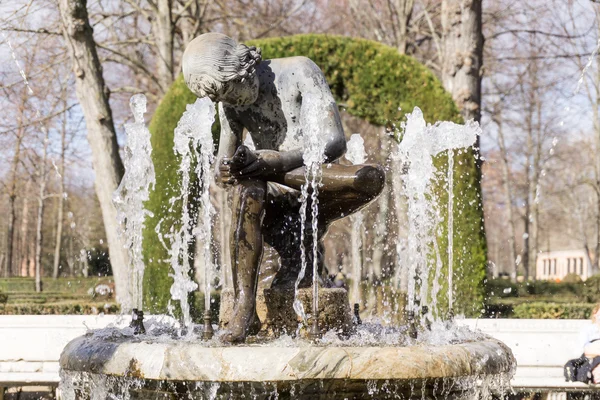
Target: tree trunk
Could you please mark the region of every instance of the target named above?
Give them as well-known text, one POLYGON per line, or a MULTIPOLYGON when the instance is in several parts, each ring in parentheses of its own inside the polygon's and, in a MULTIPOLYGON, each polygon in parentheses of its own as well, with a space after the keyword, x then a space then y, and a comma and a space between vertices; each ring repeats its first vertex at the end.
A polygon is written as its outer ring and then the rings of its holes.
POLYGON ((121 304, 123 312, 127 312, 131 306, 131 297, 128 273, 128 257, 118 233, 118 226, 115 207, 112 201, 112 195, 117 188, 125 170, 119 154, 117 140, 110 107, 108 101, 108 91, 105 85, 93 35, 93 30, 89 23, 85 0, 60 0, 59 4, 64 27, 63 32, 71 54, 76 81, 76 92, 86 121, 87 135, 92 153, 93 167, 96 175, 95 186, 102 212, 116 289, 117 299, 121 304))
MULTIPOLYGON (((594 273, 600 270, 600 114, 599 110, 600 104, 600 68, 597 68, 596 75, 596 79, 594 83, 596 87, 595 94, 595 105, 593 108, 593 118, 595 154, 596 158, 595 160, 596 198, 596 222, 595 220, 596 235, 594 257, 592 266, 592 270, 594 273)), ((597 57, 597 62, 600 61, 597 57)))
MULTIPOLYGON (((529 219, 531 211, 530 200, 528 194, 525 199, 525 214, 523 217, 524 226, 523 241, 523 247, 522 258, 524 273, 525 278, 529 275, 530 261, 530 229, 531 225, 529 219)), ((529 177, 527 180, 529 186, 529 177)))
MULTIPOLYGON (((442 50, 443 57, 442 64, 442 82, 445 89, 449 91, 460 110, 465 120, 473 119, 479 122, 481 117, 481 71, 483 56, 482 11, 482 0, 443 0, 441 17, 443 33, 442 50)), ((476 148, 480 147, 477 141, 476 148)))
POLYGON ((30 276, 29 271, 29 262, 30 264, 28 236, 29 229, 29 193, 31 182, 29 179, 26 184, 23 199, 23 204, 21 224, 20 247, 20 264, 21 276, 30 276))
POLYGON ((57 279, 59 272, 60 258, 62 237, 64 202, 64 185, 65 163, 66 139, 66 118, 63 118, 63 124, 61 134, 61 158, 59 168, 59 188, 58 205, 56 225, 56 231, 55 244, 53 268, 53 279, 57 279))
POLYGON ((74 278, 75 274, 74 268, 75 266, 75 256, 73 248, 73 236, 72 234, 69 238, 69 251, 67 259, 67 263, 69 271, 69 276, 74 278))
POLYGON ((85 249, 81 249, 80 252, 80 262, 82 266, 82 276, 87 278, 89 275, 89 266, 88 257, 87 253, 85 249))
POLYGON ((400 54, 405 54, 407 49, 407 37, 408 29, 410 21, 412 14, 414 4, 414 0, 394 0, 393 5, 394 13, 397 17, 396 42, 396 46, 400 54))
POLYGON ((35 288, 36 292, 42 292, 41 275, 41 257, 43 236, 43 232, 42 228, 43 224, 44 204, 44 198, 42 197, 45 191, 45 183, 43 180, 40 184, 38 203, 37 221, 36 228, 35 256, 35 288))
POLYGON ((39 183, 38 203, 37 222, 36 226, 35 257, 36 266, 35 269, 35 288, 36 292, 42 292, 41 271, 41 257, 43 241, 43 230, 44 204, 46 193, 45 194, 46 182, 46 168, 47 156, 49 137, 49 133, 47 129, 43 129, 44 133, 43 152, 42 159, 40 163, 38 175, 39 183))
POLYGON ((8 211, 8 215, 6 247, 6 262, 4 272, 4 277, 10 277, 12 274, 12 267, 14 234, 15 214, 15 204, 16 196, 14 192, 9 194, 8 211))
MULTIPOLYGON (((595 220, 596 227, 596 236, 595 245, 594 258, 592 266, 592 271, 596 272, 599 268, 600 250, 600 193, 596 192, 596 222, 595 220)), ((596 185, 600 188, 600 180, 596 181, 596 185)))
POLYGON ((29 260, 29 271, 28 276, 33 277, 35 277, 35 270, 36 266, 35 255, 35 243, 32 241, 28 247, 28 254, 30 255, 29 260))
POLYGON ((165 93, 173 82, 174 63, 173 46, 173 40, 174 28, 172 16, 172 0, 157 0, 156 8, 156 14, 152 22, 152 27, 154 34, 158 55, 157 66, 159 82, 163 93, 165 93))
POLYGON ((17 172, 20 159, 20 153, 23 136, 21 128, 16 138, 13 158, 11 163, 10 178, 8 193, 9 202, 8 205, 8 217, 6 245, 6 260, 4 272, 4 277, 8 277, 12 275, 13 271, 13 259, 14 237, 14 228, 16 216, 15 203, 16 195, 17 172))
POLYGON ((512 198, 512 189, 510 179, 509 162, 503 132, 501 113, 496 113, 497 118, 496 121, 498 128, 498 141, 500 149, 502 161, 502 171, 503 181, 504 197, 506 205, 506 217, 509 228, 508 237, 509 246, 508 247, 511 271, 511 281, 516 282, 518 271, 518 265, 516 261, 516 232, 513 213, 512 198))

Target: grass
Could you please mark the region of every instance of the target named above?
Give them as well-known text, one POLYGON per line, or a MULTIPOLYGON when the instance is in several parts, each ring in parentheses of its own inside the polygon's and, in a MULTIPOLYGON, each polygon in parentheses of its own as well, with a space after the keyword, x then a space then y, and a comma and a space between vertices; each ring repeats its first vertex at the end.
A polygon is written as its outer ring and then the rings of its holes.
POLYGON ((55 279, 47 278, 43 280, 43 292, 35 292, 35 280, 31 278, 4 278, 0 279, 0 314, 33 314, 37 315, 46 314, 96 314, 100 312, 115 313, 119 310, 114 298, 94 295, 94 288, 100 284, 106 284, 112 287, 112 277, 93 277, 59 278, 55 279))

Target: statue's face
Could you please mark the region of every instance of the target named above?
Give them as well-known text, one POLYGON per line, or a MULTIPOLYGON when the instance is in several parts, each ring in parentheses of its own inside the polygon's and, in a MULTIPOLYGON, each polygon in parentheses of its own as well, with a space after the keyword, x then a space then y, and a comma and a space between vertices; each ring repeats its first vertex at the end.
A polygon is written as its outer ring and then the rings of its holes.
POLYGON ((219 98, 213 100, 220 101, 235 106, 249 105, 255 102, 258 96, 259 88, 259 83, 258 76, 255 74, 252 78, 246 79, 242 82, 238 80, 231 81, 224 85, 222 92, 217 97, 219 98))

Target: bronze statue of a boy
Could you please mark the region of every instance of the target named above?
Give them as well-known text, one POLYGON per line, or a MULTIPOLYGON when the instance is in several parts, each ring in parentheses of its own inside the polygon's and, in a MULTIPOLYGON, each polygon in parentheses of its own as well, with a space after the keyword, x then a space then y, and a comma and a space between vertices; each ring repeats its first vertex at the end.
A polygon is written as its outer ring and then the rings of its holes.
MULTIPOLYGON (((324 105, 318 112, 320 133, 326 137, 322 183, 318 193, 319 208, 318 235, 320 242, 330 223, 363 207, 380 193, 384 184, 384 173, 381 167, 368 165, 345 166, 335 163, 346 151, 346 142, 338 110, 322 71, 307 57, 293 57, 261 61, 260 49, 239 43, 220 33, 207 33, 196 38, 187 46, 183 58, 183 72, 186 85, 199 97, 208 97, 218 104, 221 131, 216 170, 217 183, 233 188, 233 223, 230 244, 232 260, 235 308, 224 339, 230 342, 242 342, 249 334, 256 334, 260 328, 255 301, 264 240, 276 250, 281 260, 281 265, 272 283, 273 287, 293 287, 300 268, 299 190, 305 181, 304 175, 302 136, 307 129, 303 129, 301 112, 303 99, 309 92, 318 95, 324 105), (255 144, 256 150, 251 150, 242 144, 242 136, 245 128, 255 144)), ((312 279, 312 270, 308 267, 301 286, 309 286, 312 279)))

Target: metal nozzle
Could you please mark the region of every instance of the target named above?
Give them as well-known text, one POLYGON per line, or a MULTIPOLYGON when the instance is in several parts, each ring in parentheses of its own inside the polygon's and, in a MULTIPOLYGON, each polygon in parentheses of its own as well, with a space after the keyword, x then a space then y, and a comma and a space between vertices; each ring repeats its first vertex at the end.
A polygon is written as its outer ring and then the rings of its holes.
POLYGON ((320 338, 321 338, 321 334, 318 323, 318 319, 316 315, 313 318, 312 324, 308 334, 308 338, 312 340, 316 340, 320 338))
POLYGON ((413 339, 417 338, 418 334, 415 322, 415 315, 414 311, 408 311, 407 314, 407 320, 409 324, 408 332, 409 336, 413 339))
POLYGON ((360 307, 359 303, 354 303, 353 309, 354 311, 354 322, 357 326, 358 325, 362 324, 362 320, 361 320, 359 312, 360 312, 360 307))
POLYGON ((145 328, 143 322, 143 310, 133 309, 132 312, 132 318, 131 322, 129 326, 134 329, 134 334, 136 335, 141 334, 145 334, 146 333, 145 328))
POLYGON ((212 339, 214 335, 214 331, 211 322, 211 318, 210 311, 206 310, 204 314, 204 328, 203 330, 202 337, 204 340, 208 340, 212 339))
POLYGON ((431 322, 427 317, 428 311, 428 306, 423 306, 421 310, 421 312, 423 320, 423 324, 425 325, 426 329, 431 330, 431 322))

